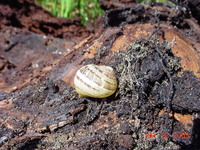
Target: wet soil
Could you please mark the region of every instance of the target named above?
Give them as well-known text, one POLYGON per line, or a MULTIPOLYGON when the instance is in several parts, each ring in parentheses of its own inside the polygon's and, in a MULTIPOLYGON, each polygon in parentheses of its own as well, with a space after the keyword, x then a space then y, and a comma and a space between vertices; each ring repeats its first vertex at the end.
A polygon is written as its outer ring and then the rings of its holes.
POLYGON ((142 5, 130 0, 101 0, 102 7, 106 10, 102 17, 97 19, 97 22, 91 24, 86 27, 82 26, 79 19, 67 19, 54 17, 30 0, 0 1, 0 119, 0 145, 2 150, 9 149, 56 149, 89 149, 116 150, 143 149, 200 149, 199 141, 200 137, 200 89, 200 30, 198 16, 195 12, 199 9, 198 1, 187 1, 187 3, 175 3, 142 5), (74 89, 73 78, 77 70, 82 66, 87 64, 101 64, 111 66, 115 71, 118 82, 118 88, 115 94, 107 98, 100 99, 79 97, 74 89))

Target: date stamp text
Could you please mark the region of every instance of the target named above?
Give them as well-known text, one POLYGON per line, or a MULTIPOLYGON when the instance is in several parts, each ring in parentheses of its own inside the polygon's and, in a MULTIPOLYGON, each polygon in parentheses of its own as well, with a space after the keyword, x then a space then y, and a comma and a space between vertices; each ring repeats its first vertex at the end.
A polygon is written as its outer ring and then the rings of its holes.
POLYGON ((167 133, 156 133, 148 132, 150 133, 146 133, 144 134, 145 138, 154 139, 158 137, 160 137, 162 139, 167 139, 171 137, 171 138, 178 139, 185 139, 190 138, 190 134, 188 132, 178 133, 171 133, 173 134, 167 133))

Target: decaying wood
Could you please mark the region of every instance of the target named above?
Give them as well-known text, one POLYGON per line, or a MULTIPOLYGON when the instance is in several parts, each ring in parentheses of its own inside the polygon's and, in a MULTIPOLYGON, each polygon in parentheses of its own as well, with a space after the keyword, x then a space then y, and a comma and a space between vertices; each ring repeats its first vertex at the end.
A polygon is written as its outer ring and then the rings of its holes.
MULTIPOLYGON (((89 149, 93 148, 98 149, 115 149, 119 148, 130 149, 147 149, 152 147, 159 148, 184 148, 195 144, 195 137, 199 137, 199 132, 198 125, 199 121, 200 103, 199 91, 200 85, 200 48, 198 43, 198 39, 194 40, 198 35, 191 36, 186 36, 185 32, 162 20, 162 17, 172 19, 175 13, 174 10, 159 6, 159 7, 140 6, 136 9, 134 4, 132 11, 127 17, 125 22, 120 22, 113 27, 108 19, 105 24, 106 27, 103 32, 89 35, 87 38, 78 42, 74 40, 66 40, 35 34, 39 32, 32 28, 30 29, 36 33, 16 28, 6 27, 0 30, 0 41, 4 41, 0 44, 0 124, 0 143, 3 149, 14 147, 19 148, 25 147, 32 144, 39 148, 46 149, 52 148, 57 149, 83 149, 83 147, 89 149), (139 42, 145 49, 143 54, 135 56, 138 71, 136 75, 137 80, 132 82, 139 85, 134 85, 133 93, 137 93, 136 96, 130 96, 119 93, 108 98, 102 100, 90 98, 79 98, 73 87, 73 77, 78 69, 82 66, 89 63, 110 65, 115 67, 120 82, 122 73, 117 72, 117 66, 125 60, 118 56, 127 56, 126 52, 132 47, 132 50, 139 51, 137 47, 139 42), (147 133, 160 132, 164 132, 165 130, 171 134, 175 132, 180 133, 186 132, 190 134, 190 138, 183 138, 175 139, 171 137, 166 141, 157 136, 158 143, 155 139, 149 139, 144 135, 147 133), (156 10, 161 12, 160 22, 152 23, 148 17, 140 18, 143 21, 139 22, 138 16, 151 16, 156 10), (169 51, 161 51, 163 49, 151 50, 162 46, 153 45, 152 42, 164 44, 169 43, 169 51), (177 70, 172 68, 173 72, 168 68, 170 63, 176 67, 179 66, 172 63, 179 59, 181 64, 177 70), (154 79, 154 70, 148 67, 153 61, 159 68, 154 79), (137 10, 142 10, 142 14, 132 15, 137 10), (166 57, 170 57, 172 62, 166 62, 166 57), (40 142, 30 142, 38 139, 40 142), (165 101, 169 97, 170 103, 165 101), (156 58, 160 60, 154 60, 154 53, 156 58), (169 91, 171 85, 172 88, 173 91, 169 91), (166 95, 171 92, 172 96, 166 95), (136 48, 133 48, 135 43, 136 48), (147 43, 148 39, 150 44, 147 43)), ((117 12, 116 16, 122 17, 121 13, 130 11, 130 7, 121 9, 114 10, 110 13, 117 12)), ((197 25, 191 20, 187 18, 186 22, 193 28, 198 29, 197 25)), ((22 22, 25 28, 29 24, 22 22)), ((109 12, 108 12, 105 18, 109 19, 109 12)), ((127 69, 129 64, 134 62, 127 62, 127 69)))

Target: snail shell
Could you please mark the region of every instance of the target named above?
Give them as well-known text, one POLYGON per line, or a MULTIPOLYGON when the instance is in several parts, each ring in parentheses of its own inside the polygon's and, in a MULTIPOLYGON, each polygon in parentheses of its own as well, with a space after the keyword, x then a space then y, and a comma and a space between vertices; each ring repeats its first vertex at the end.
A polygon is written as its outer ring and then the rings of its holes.
POLYGON ((85 66, 84 66, 77 71, 75 76, 74 78, 74 82, 75 88, 80 97, 88 97, 99 98, 103 98, 107 97, 111 95, 116 91, 117 87, 117 81, 115 73, 113 69, 114 68, 112 68, 108 66, 90 64, 85 66))

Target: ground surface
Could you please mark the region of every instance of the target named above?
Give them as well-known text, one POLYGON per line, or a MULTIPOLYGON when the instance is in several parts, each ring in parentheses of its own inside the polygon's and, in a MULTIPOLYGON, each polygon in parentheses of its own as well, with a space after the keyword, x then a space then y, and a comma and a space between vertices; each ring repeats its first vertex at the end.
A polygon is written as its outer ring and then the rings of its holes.
POLYGON ((164 6, 155 4, 149 5, 136 4, 129 0, 114 1, 102 0, 102 6, 106 11, 102 18, 86 27, 82 26, 79 19, 71 20, 53 17, 29 0, 19 0, 9 1, 0 1, 0 119, 0 141, 1 149, 95 149, 189 149, 200 149, 199 141, 200 137, 200 120, 199 116, 200 110, 200 28, 197 20, 199 16, 195 14, 199 5, 198 1, 192 1, 176 4, 170 3, 164 6), (92 63, 108 65, 113 67, 116 73, 118 81, 118 88, 115 94, 110 97, 102 99, 86 98, 80 98, 73 88, 73 78, 76 72, 81 66, 92 63))

